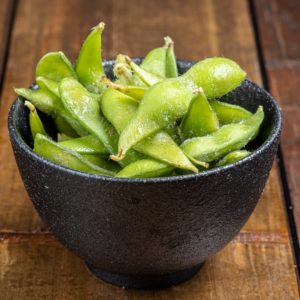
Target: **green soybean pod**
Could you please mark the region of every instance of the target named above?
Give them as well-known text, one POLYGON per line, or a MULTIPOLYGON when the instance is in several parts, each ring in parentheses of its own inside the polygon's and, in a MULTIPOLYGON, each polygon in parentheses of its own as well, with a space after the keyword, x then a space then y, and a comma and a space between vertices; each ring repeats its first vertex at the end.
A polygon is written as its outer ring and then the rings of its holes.
POLYGON ((166 77, 168 78, 177 77, 178 75, 178 71, 176 58, 174 50, 174 43, 172 39, 168 36, 164 38, 165 40, 165 44, 167 48, 166 59, 166 77))
POLYGON ((68 59, 63 52, 59 51, 57 52, 50 52, 43 56, 38 63, 36 69, 36 78, 40 77, 41 76, 47 78, 47 79, 59 82, 62 79, 66 77, 75 77, 76 79, 76 74, 73 68, 72 64, 68 59))
POLYGON ((29 110, 29 121, 31 132, 33 139, 35 138, 36 134, 41 133, 39 134, 47 135, 46 130, 45 130, 42 122, 34 105, 28 101, 25 101, 25 105, 29 110))
POLYGON ((134 74, 135 75, 141 80, 142 80, 145 85, 147 86, 151 86, 163 80, 164 78, 155 74, 152 73, 145 70, 141 67, 135 63, 129 58, 131 57, 126 56, 125 59, 127 63, 131 68, 134 74))
POLYGON ((144 160, 139 160, 130 164, 124 168, 118 173, 117 172, 116 177, 127 178, 148 178, 165 176, 169 174, 173 171, 173 167, 164 163, 155 160, 149 159, 142 159, 144 160))
POLYGON ((162 81, 152 86, 145 94, 140 103, 139 108, 135 116, 120 135, 118 149, 118 154, 114 156, 114 159, 121 160, 129 149, 141 140, 154 133, 164 128, 169 124, 183 117, 187 111, 195 89, 200 87, 204 87, 204 93, 212 98, 221 97, 239 85, 245 76, 245 72, 234 62, 225 58, 215 58, 211 59, 207 59, 195 65, 185 74, 176 78, 170 78, 162 81))
POLYGON ((38 89, 18 88, 13 89, 15 90, 16 94, 28 100, 39 110, 49 115, 53 114, 55 111, 55 107, 59 105, 59 98, 54 95, 46 90, 42 89, 38 89))
POLYGON ((208 99, 213 99, 221 97, 236 88, 245 79, 246 73, 240 67, 236 62, 227 58, 223 57, 212 57, 200 61, 194 65, 184 74, 179 77, 190 80, 196 85, 203 88, 204 92, 208 99))
POLYGON ((209 101, 211 106, 215 112, 218 118, 220 123, 223 125, 239 122, 248 118, 252 116, 252 113, 240 106, 231 104, 228 103, 215 100, 209 101))
POLYGON ((100 113, 100 108, 99 104, 90 94, 85 87, 81 85, 78 81, 72 78, 66 78, 61 81, 59 88, 62 101, 65 107, 69 112, 74 119, 78 121, 85 130, 99 138, 106 148, 110 154, 114 153, 117 147, 118 138, 118 134, 114 129, 106 120, 100 113))
POLYGON ((73 128, 66 120, 66 119, 61 116, 62 115, 56 114, 53 118, 55 125, 56 128, 59 133, 66 135, 70 137, 74 138, 78 137, 78 135, 76 131, 73 128))
POLYGON ((211 133, 215 131, 219 128, 219 121, 216 114, 211 107, 201 87, 196 93, 195 97, 193 98, 191 102, 187 113, 184 117, 182 121, 180 126, 181 132, 183 139, 187 139, 189 138, 203 136, 211 133))
MULTIPOLYGON (((135 145, 134 149, 144 154, 164 162, 175 167, 186 169, 196 172, 199 170, 192 164, 179 147, 166 132, 161 131, 141 141, 135 145)), ((120 134, 130 120, 135 115, 138 105, 138 103, 133 99, 115 90, 108 88, 104 93, 101 108, 104 115, 113 125, 120 134)))
POLYGON ((102 22, 95 26, 84 42, 80 50, 76 63, 75 68, 79 81, 91 92, 95 93, 99 93, 103 90, 103 85, 99 81, 100 77, 104 75, 104 70, 102 64, 102 33, 106 25, 102 22))
POLYGON ((86 136, 80 137, 73 139, 69 139, 58 142, 59 145, 77 152, 77 153, 84 154, 94 154, 107 155, 109 154, 106 149, 103 143, 96 137, 92 135, 88 135, 86 136))
POLYGON ((37 134, 34 140, 34 152, 39 155, 53 162, 66 167, 76 170, 89 173, 108 176, 113 176, 117 173, 114 172, 93 164, 82 156, 74 151, 63 147, 45 136, 40 134, 37 134))
POLYGON ((103 157, 96 154, 88 154, 84 153, 86 154, 81 154, 82 157, 87 160, 94 165, 116 173, 120 171, 121 169, 121 167, 115 162, 111 160, 109 160, 103 157))
POLYGON ((129 96, 139 101, 141 100, 145 93, 148 89, 148 87, 139 86, 127 85, 123 85, 113 82, 106 77, 104 76, 100 79, 103 84, 104 84, 129 96))
POLYGON ((181 147, 186 154, 193 157, 198 160, 206 162, 211 162, 219 159, 225 155, 233 151, 238 150, 246 146, 251 139, 255 136, 264 118, 264 114, 262 106, 260 106, 255 114, 249 118, 239 123, 235 123, 222 126, 219 130, 211 134, 206 136, 189 139, 184 142, 181 147))
POLYGON ((52 93, 57 97, 59 98, 60 97, 59 90, 59 84, 58 82, 42 76, 40 76, 36 78, 36 82, 41 89, 43 90, 47 90, 52 93))
POLYGON ((158 76, 162 78, 166 78, 166 61, 168 46, 169 40, 164 42, 166 43, 161 47, 155 48, 150 51, 145 57, 141 63, 140 66, 142 69, 148 72, 158 76))
POLYGON ((231 164, 236 162, 250 155, 252 153, 246 150, 237 150, 229 153, 216 163, 216 166, 223 166, 231 164))

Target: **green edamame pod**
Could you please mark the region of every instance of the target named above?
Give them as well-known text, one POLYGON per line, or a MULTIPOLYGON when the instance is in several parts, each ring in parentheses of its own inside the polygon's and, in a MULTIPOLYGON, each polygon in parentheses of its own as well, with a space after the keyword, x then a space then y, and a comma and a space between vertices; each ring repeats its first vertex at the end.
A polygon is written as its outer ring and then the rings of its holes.
POLYGON ((49 115, 53 114, 55 111, 55 107, 60 104, 58 104, 59 102, 59 98, 58 98, 51 93, 43 89, 35 89, 19 88, 15 88, 14 90, 16 94, 28 100, 39 110, 49 115))
POLYGON ((77 152, 81 154, 93 154, 108 155, 108 153, 103 143, 96 137, 92 135, 89 135, 85 136, 73 139, 70 139, 58 142, 59 145, 77 152))
POLYGON ((100 77, 104 74, 102 63, 102 33, 106 25, 102 22, 94 27, 84 42, 80 50, 76 63, 75 68, 79 81, 91 92, 95 93, 99 93, 103 90, 103 85, 99 81, 100 77))
POLYGON ((74 129, 78 135, 83 136, 87 134, 87 133, 75 119, 73 119, 69 112, 65 109, 61 102, 62 100, 49 91, 44 89, 38 88, 40 89, 33 89, 19 88, 14 90, 18 95, 28 100, 39 110, 47 114, 52 116, 54 119, 58 117, 58 115, 62 117, 74 129))
POLYGON ((69 112, 73 118, 77 120, 85 130, 99 138, 100 140, 105 146, 109 153, 114 153, 117 147, 118 136, 116 132, 112 126, 108 123, 104 117, 100 115, 100 108, 99 104, 81 84, 76 80, 72 78, 66 78, 61 81, 59 88, 62 101, 64 105, 69 112))
POLYGON ((165 39, 165 43, 167 47, 166 60, 166 77, 169 78, 176 77, 178 76, 178 72, 177 63, 174 50, 174 43, 172 39, 168 36, 163 39, 165 39))
POLYGON ((197 159, 202 161, 209 162, 219 159, 230 152, 241 149, 254 137, 258 130, 264 118, 264 114, 262 106, 260 106, 255 114, 249 118, 239 123, 236 123, 225 125, 215 132, 209 135, 202 137, 193 138, 185 141, 181 147, 186 154, 191 156, 197 159))
POLYGON ((53 119, 54 119, 55 126, 58 132, 59 132, 68 136, 72 138, 78 137, 78 135, 76 132, 66 120, 60 115, 55 115, 53 119))
POLYGON ((229 153, 216 163, 216 166, 223 166, 231 164, 236 162, 250 155, 252 153, 246 150, 237 150, 229 153))
POLYGON ((237 63, 227 58, 221 57, 212 57, 200 61, 194 65, 184 74, 180 77, 193 81, 192 82, 196 85, 203 88, 204 92, 208 99, 218 98, 228 93, 237 87, 245 79, 246 73, 240 67, 237 63))
POLYGON ((145 86, 151 86, 163 80, 164 78, 160 76, 153 74, 145 70, 138 65, 133 62, 127 55, 125 58, 125 59, 127 63, 131 68, 134 74, 135 75, 147 85, 145 86))
POLYGON ((36 78, 40 77, 41 76, 48 79, 59 82, 62 79, 66 77, 72 77, 76 78, 76 74, 71 63, 68 59, 63 52, 59 51, 60 52, 50 52, 43 56, 38 63, 36 69, 36 78))
POLYGON ((53 162, 72 169, 80 171, 94 174, 110 176, 114 176, 115 172, 102 168, 93 164, 87 160, 82 156, 74 151, 64 148, 45 136, 40 134, 37 134, 34 141, 34 152, 39 155, 53 162))
POLYGON ((169 174, 175 169, 171 166, 155 160, 147 159, 143 159, 130 164, 124 168, 118 173, 117 172, 116 177, 127 178, 145 178, 158 177, 165 176, 169 174))
POLYGON ((25 101, 25 105, 29 110, 29 121, 31 132, 33 139, 35 138, 36 134, 41 133, 39 134, 47 135, 42 122, 34 105, 28 101, 25 101))
POLYGON ((131 97, 137 100, 141 100, 145 93, 148 89, 149 88, 141 86, 125 85, 117 84, 108 79, 108 78, 104 76, 100 79, 102 83, 131 97))
MULTIPOLYGON (((135 145, 134 149, 144 154, 160 160, 176 167, 190 170, 196 173, 198 170, 189 160, 178 146, 166 132, 161 131, 141 141, 135 145)), ((139 104, 133 99, 111 88, 108 88, 103 95, 101 107, 103 113, 107 120, 111 122, 118 132, 121 133, 131 119, 135 114, 139 104)))
POLYGON ((166 59, 169 40, 165 41, 165 45, 162 47, 152 49, 145 57, 141 63, 140 66, 142 69, 150 73, 162 78, 166 78, 166 59))
POLYGON ((221 97, 239 85, 245 76, 245 72, 234 62, 225 58, 211 58, 198 63, 195 65, 185 74, 176 78, 167 79, 152 86, 145 94, 141 102, 137 113, 122 133, 119 140, 119 150, 117 155, 114 159, 120 160, 128 150, 141 140, 165 127, 170 123, 182 118, 186 114, 195 89, 202 86, 206 95, 212 98, 221 97))
POLYGON ((58 131, 57 136, 57 142, 61 142, 74 139, 75 138, 65 135, 67 134, 59 133, 58 131))
POLYGON ((190 104, 189 109, 187 113, 184 117, 180 125, 182 138, 186 139, 199 136, 203 136, 216 131, 219 127, 219 122, 217 117, 215 113, 211 107, 202 89, 200 87, 196 95, 192 100, 190 104))
POLYGON ((223 125, 239 122, 248 118, 252 116, 252 113, 240 106, 227 103, 215 100, 213 100, 209 102, 211 106, 215 112, 218 118, 220 123, 223 125))
POLYGON ((58 82, 47 78, 42 76, 40 76, 36 78, 36 82, 38 85, 42 90, 47 90, 54 94, 56 97, 60 98, 59 89, 59 84, 58 82))
POLYGON ((102 157, 96 154, 82 154, 80 155, 94 165, 116 173, 120 171, 121 169, 121 167, 115 162, 102 157))

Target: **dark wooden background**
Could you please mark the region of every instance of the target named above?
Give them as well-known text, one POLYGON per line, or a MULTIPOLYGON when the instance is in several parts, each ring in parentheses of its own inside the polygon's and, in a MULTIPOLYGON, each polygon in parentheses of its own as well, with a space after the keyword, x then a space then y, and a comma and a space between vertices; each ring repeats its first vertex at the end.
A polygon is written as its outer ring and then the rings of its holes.
POLYGON ((128 299, 132 300, 161 299, 299 299, 297 276, 297 260, 299 253, 297 234, 300 229, 300 107, 299 103, 300 73, 300 1, 292 0, 222 0, 163 0, 146 1, 138 0, 116 1, 60 0, 0 0, 0 226, 0 299, 128 299), (161 45, 163 36, 169 35, 175 40, 177 58, 198 60, 207 56, 224 55, 236 60, 247 71, 250 78, 270 90, 282 107, 284 123, 278 159, 274 163, 266 188, 255 211, 239 235, 225 248, 207 262, 201 272, 191 280, 179 286, 163 291, 127 291, 99 281, 88 272, 82 261, 62 247, 47 230, 34 210, 21 182, 12 153, 7 132, 7 113, 14 98, 13 87, 29 86, 34 79, 34 68, 40 57, 48 51, 62 50, 74 61, 80 45, 90 28, 101 20, 107 24, 103 39, 105 58, 112 58, 120 52, 133 56, 142 56, 151 48, 161 45))

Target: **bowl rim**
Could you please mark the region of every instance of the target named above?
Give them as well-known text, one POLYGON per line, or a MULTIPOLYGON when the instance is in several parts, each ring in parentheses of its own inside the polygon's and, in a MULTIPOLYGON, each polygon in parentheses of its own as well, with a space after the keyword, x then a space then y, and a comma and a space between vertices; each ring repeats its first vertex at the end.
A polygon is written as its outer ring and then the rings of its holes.
MULTIPOLYGON (((225 172, 242 165, 250 161, 258 156, 269 147, 280 134, 282 122, 281 110, 274 98, 264 88, 260 87, 252 81, 248 79, 244 79, 249 82, 257 88, 264 92, 270 99, 274 107, 274 114, 275 120, 274 125, 268 137, 263 144, 256 149, 248 156, 234 163, 193 174, 147 178, 127 178, 113 177, 94 174, 78 171, 55 163, 40 156, 33 152, 33 150, 24 140, 15 125, 15 118, 16 111, 23 101, 18 96, 15 100, 10 108, 8 116, 8 128, 10 137, 19 147, 23 151, 29 156, 36 160, 60 171, 64 172, 87 179, 101 180, 101 181, 130 184, 146 183, 153 184, 151 183, 182 182, 202 178, 222 172, 225 172)), ((177 60, 178 63, 184 63, 193 64, 195 61, 183 60, 177 60)), ((113 60, 103 60, 104 66, 115 62, 113 60)), ((141 58, 135 58, 138 62, 141 58)))

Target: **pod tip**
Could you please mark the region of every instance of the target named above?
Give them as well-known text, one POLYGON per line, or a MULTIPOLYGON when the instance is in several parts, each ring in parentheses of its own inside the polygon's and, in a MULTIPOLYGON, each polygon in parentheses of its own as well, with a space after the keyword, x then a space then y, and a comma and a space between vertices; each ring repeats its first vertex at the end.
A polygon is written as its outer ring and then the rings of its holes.
POLYGON ((193 90, 193 94, 199 94, 202 93, 200 94, 204 93, 204 91, 202 87, 198 87, 193 90))
POLYGON ((124 57, 127 64, 130 64, 132 61, 130 57, 126 55, 124 56, 126 57, 124 57))
POLYGON ((164 40, 165 42, 164 47, 168 48, 173 47, 174 43, 174 41, 170 38, 172 37, 167 36, 163 38, 165 39, 164 40))
POLYGON ((101 31, 102 32, 105 28, 105 23, 104 22, 100 22, 99 24, 91 28, 93 29, 90 30, 96 30, 97 29, 101 31))
POLYGON ((113 161, 118 161, 122 160, 125 156, 125 154, 122 149, 115 155, 110 155, 110 159, 115 160, 113 161))

